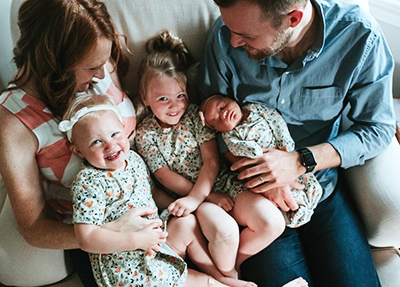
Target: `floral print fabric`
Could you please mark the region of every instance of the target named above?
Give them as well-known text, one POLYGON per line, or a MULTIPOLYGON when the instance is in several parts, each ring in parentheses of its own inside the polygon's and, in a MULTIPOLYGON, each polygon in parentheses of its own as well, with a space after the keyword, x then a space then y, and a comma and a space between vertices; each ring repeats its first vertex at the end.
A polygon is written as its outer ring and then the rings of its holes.
MULTIPOLYGON (((151 192, 153 184, 146 166, 140 156, 131 150, 127 162, 127 168, 123 171, 108 171, 98 169, 84 163, 81 169, 74 181, 71 189, 74 211, 73 222, 101 225, 115 220, 134 207, 151 207, 156 208, 151 192)), ((135 250, 110 254, 89 254, 95 278, 99 286, 183 286, 187 275, 187 265, 174 251, 164 244, 161 251, 151 256, 145 250, 135 250)))
MULTIPOLYGON (((200 147, 203 143, 215 138, 216 136, 215 132, 202 125, 199 115, 199 110, 198 105, 190 104, 178 124, 170 128, 162 128, 158 123, 154 115, 147 116, 139 125, 136 132, 136 145, 138 153, 142 156, 146 163, 152 173, 167 165, 171 171, 179 174, 194 183, 197 179, 201 168, 203 164, 200 147)), ((220 191, 225 185, 226 175, 223 177, 218 177, 212 191, 220 191)))
MULTIPOLYGON (((250 103, 241 108, 249 112, 249 116, 231 131, 222 134, 222 137, 231 153, 237 156, 241 156, 255 158, 262 156, 264 148, 277 148, 289 151, 294 151, 295 144, 290 134, 287 126, 281 115, 275 110, 261 104, 250 103)), ((306 223, 310 220, 314 210, 318 203, 322 195, 322 188, 313 173, 307 173, 298 177, 297 181, 305 185, 303 190, 291 189, 292 195, 300 207, 296 212, 284 213, 286 221, 288 227, 297 227, 306 223)), ((243 188, 241 190, 240 185, 232 183, 233 188, 229 192, 231 197, 235 198, 243 188)))

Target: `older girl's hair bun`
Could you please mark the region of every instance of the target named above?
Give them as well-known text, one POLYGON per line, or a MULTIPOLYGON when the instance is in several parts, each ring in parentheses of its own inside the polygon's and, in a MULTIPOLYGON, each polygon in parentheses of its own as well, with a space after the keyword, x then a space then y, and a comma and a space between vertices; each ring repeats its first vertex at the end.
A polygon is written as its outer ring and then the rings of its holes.
POLYGON ((193 60, 191 55, 189 51, 181 38, 178 37, 170 31, 164 30, 149 40, 146 45, 146 50, 148 54, 154 53, 169 54, 171 57, 176 59, 182 67, 188 67, 193 64, 193 60))

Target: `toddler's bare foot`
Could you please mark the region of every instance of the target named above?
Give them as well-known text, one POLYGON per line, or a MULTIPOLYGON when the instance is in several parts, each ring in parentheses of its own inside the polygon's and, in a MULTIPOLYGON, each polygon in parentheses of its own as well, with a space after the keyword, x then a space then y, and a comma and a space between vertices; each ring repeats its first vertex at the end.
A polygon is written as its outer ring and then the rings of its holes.
POLYGON ((289 282, 283 286, 281 287, 306 287, 308 286, 308 282, 301 277, 300 277, 298 278, 297 278, 289 282))

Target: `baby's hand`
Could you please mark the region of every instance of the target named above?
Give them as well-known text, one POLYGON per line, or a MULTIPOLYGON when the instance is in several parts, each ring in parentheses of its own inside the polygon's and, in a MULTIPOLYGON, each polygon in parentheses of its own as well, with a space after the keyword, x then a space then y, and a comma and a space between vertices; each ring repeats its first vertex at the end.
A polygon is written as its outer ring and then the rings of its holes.
POLYGON ((187 197, 180 198, 175 201, 169 205, 168 209, 169 213, 173 215, 178 217, 190 215, 189 214, 196 210, 201 203, 202 201, 192 196, 185 196, 187 197))
POLYGON ((167 238, 168 234, 167 232, 162 231, 159 224, 155 222, 154 222, 137 231, 138 235, 138 240, 140 246, 139 249, 141 249, 146 250, 149 254, 153 254, 161 250, 161 245, 165 243, 167 238))
POLYGON ((220 193, 211 192, 208 196, 207 195, 206 201, 213 203, 221 207, 224 211, 228 212, 232 210, 234 206, 234 202, 228 195, 220 193))

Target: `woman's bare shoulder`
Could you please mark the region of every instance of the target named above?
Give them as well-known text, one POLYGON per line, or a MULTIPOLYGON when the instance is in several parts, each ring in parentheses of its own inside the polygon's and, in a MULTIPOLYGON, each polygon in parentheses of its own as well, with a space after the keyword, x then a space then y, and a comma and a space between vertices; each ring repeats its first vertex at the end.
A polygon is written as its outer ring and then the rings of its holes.
POLYGON ((15 115, 2 106, 0 106, 0 149, 2 152, 3 148, 24 148, 27 150, 37 150, 38 143, 36 138, 31 130, 26 127, 15 115))

